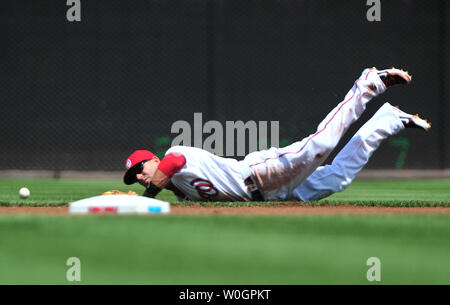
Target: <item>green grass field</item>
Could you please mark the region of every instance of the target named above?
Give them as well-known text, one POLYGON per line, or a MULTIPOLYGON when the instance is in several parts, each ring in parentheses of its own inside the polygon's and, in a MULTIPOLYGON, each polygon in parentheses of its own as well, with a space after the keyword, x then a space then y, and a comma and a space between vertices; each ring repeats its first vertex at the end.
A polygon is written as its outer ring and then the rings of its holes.
MULTIPOLYGON (((66 262, 69 257, 78 257, 81 262, 81 284, 356 284, 376 284, 366 280, 367 264, 368 257, 378 257, 381 262, 381 284, 450 284, 450 214, 434 215, 312 215, 306 216, 186 215, 142 216, 93 215, 86 216, 17 215, 0 214, 0 284, 73 284, 66 280, 66 262)), ((406 206, 450 206, 450 179, 432 180, 356 181, 345 191, 313 204, 332 204, 347 203, 359 205, 406 206)), ((143 191, 140 186, 126 187, 118 181, 98 180, 8 180, 0 179, 0 205, 63 205, 75 200, 100 194, 110 189, 143 191), (32 195, 26 200, 19 200, 17 193, 21 186, 28 186, 32 195)), ((159 199, 175 202, 171 193, 162 193, 159 199)), ((233 203, 208 203, 230 205, 233 203)), ((256 204, 280 204, 274 202, 256 204)))
MULTIPOLYGON (((336 204, 349 203, 354 205, 373 206, 450 206, 450 179, 419 179, 417 180, 367 180, 355 181, 343 192, 335 194, 325 199, 309 204, 336 204)), ((143 187, 138 185, 126 186, 121 181, 111 180, 43 179, 32 180, 22 179, 0 179, 0 206, 17 205, 45 206, 60 205, 66 205, 70 202, 84 198, 99 195, 108 190, 115 189, 125 192, 132 190, 140 194, 144 191, 143 187), (32 191, 30 197, 25 200, 19 198, 18 191, 24 185, 32 191)), ((179 203, 171 192, 163 191, 157 198, 176 204, 230 205, 278 205, 280 202, 265 202, 257 203, 235 202, 231 203, 217 202, 189 202, 179 203)))

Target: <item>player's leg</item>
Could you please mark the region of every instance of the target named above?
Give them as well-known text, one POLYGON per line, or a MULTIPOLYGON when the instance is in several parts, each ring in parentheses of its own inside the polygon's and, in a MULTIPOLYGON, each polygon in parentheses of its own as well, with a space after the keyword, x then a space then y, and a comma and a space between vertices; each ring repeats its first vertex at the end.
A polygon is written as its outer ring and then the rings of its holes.
POLYGON ((364 124, 341 151, 337 155, 334 159, 331 165, 322 166, 318 168, 299 186, 292 192, 292 198, 304 201, 318 200, 345 189, 352 182, 356 175, 367 163, 372 155, 384 140, 390 136, 394 135, 404 128, 414 127, 426 130, 430 129, 430 124, 416 116, 411 115, 404 112, 386 102, 365 125, 364 124))
POLYGON ((355 83, 342 102, 335 107, 318 126, 317 132, 302 140, 283 148, 272 148, 266 151, 249 154, 243 162, 250 168, 250 172, 256 177, 257 182, 264 193, 266 199, 283 200, 279 195, 291 191, 315 170, 328 156, 352 123, 358 119, 366 108, 366 104, 375 96, 384 92, 387 88, 386 84, 391 85, 410 82, 410 76, 405 72, 396 69, 379 71, 374 68, 364 70, 360 77, 355 83))

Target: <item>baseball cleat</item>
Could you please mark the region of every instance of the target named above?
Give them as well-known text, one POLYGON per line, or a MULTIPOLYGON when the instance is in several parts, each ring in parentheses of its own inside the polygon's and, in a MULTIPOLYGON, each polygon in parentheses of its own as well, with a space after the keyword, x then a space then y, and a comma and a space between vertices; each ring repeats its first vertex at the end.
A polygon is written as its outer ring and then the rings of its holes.
POLYGON ((431 128, 431 123, 427 122, 426 120, 422 119, 417 115, 414 115, 408 114, 402 111, 396 106, 395 105, 394 109, 405 127, 406 128, 418 128, 427 131, 431 128))
POLYGON ((390 68, 392 69, 379 70, 377 73, 380 78, 386 86, 386 87, 390 87, 396 85, 403 84, 407 84, 411 82, 412 76, 406 71, 394 68, 390 68))

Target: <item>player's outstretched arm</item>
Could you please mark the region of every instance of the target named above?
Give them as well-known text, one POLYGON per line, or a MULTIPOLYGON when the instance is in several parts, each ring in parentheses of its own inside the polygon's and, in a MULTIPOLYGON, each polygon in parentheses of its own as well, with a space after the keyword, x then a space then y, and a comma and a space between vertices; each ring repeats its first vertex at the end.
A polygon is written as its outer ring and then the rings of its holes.
POLYGON ((173 175, 176 173, 185 165, 186 161, 185 157, 183 155, 176 153, 170 153, 163 158, 160 163, 151 181, 143 195, 144 196, 153 198, 164 188, 168 186, 173 175))
POLYGON ((166 187, 170 182, 170 177, 168 176, 163 172, 160 169, 156 169, 158 170, 155 172, 154 178, 153 176, 151 183, 152 182, 157 186, 162 189, 166 187))
POLYGON ((161 170, 157 169, 154 176, 153 176, 152 180, 143 195, 144 196, 148 197, 153 198, 164 188, 169 184, 170 180, 170 178, 164 174, 161 170))

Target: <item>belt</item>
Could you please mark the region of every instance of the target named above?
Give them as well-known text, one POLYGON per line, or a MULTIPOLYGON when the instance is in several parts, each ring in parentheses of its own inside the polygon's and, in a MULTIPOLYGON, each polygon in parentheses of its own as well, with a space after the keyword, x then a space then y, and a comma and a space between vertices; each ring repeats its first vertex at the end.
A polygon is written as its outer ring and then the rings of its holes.
POLYGON ((252 201, 264 201, 264 199, 261 193, 258 189, 253 180, 250 176, 243 181, 248 188, 251 194, 251 197, 252 201))

